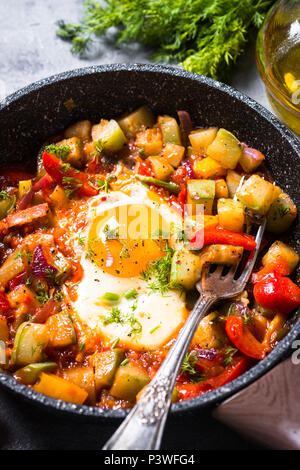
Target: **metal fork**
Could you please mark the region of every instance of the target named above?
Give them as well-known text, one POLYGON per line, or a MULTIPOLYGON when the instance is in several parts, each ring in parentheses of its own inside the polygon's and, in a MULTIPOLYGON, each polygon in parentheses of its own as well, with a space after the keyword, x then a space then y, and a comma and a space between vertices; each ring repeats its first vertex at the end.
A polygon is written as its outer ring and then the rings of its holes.
POLYGON ((164 428, 171 403, 172 392, 185 355, 196 330, 201 320, 216 301, 235 297, 243 291, 250 276, 255 263, 262 239, 266 223, 265 218, 260 222, 256 237, 256 248, 249 257, 242 273, 236 280, 235 276, 238 265, 233 266, 225 276, 222 275, 224 266, 220 266, 211 274, 207 269, 203 274, 201 279, 196 286, 200 296, 186 322, 160 368, 138 402, 111 438, 106 443, 102 450, 159 450, 164 428))

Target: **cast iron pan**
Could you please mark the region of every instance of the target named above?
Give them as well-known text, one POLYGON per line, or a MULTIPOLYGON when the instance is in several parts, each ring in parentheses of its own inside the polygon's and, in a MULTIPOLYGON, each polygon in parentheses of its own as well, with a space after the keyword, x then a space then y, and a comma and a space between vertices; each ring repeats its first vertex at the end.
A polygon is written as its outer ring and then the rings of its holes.
MULTIPOLYGON (((108 118, 116 117, 143 104, 148 105, 155 114, 170 114, 175 116, 178 109, 190 112, 194 125, 223 127, 233 132, 240 140, 260 150, 265 154, 268 167, 272 173, 278 185, 288 193, 300 209, 299 183, 300 173, 300 143, 286 127, 264 108, 246 96, 228 86, 210 79, 175 68, 161 66, 120 64, 116 65, 96 66, 74 70, 47 78, 28 86, 6 98, 0 106, 0 165, 4 166, 22 162, 25 167, 34 168, 36 156, 39 148, 49 135, 57 133, 73 122, 82 119, 98 120, 103 117, 108 118)), ((296 313, 293 318, 291 331, 267 357, 243 375, 229 384, 195 399, 172 405, 172 414, 176 414, 196 410, 218 403, 259 378, 287 355, 293 342, 300 333, 300 322, 296 313)), ((20 384, 4 373, 0 373, 0 384, 23 398, 44 406, 78 415, 99 417, 108 420, 125 417, 128 411, 122 410, 105 410, 93 407, 74 405, 39 394, 20 384)), ((298 222, 286 240, 296 248, 300 233, 300 227, 298 222)))

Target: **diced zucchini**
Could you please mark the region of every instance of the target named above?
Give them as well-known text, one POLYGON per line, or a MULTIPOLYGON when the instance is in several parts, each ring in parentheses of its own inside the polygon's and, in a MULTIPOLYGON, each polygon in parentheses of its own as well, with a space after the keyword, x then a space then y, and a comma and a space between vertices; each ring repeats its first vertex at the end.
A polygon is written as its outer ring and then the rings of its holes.
POLYGON ((234 197, 237 190, 241 181, 242 175, 232 170, 228 170, 226 180, 227 185, 229 194, 229 197, 232 198, 234 197))
POLYGON ((201 154, 206 153, 208 147, 214 140, 216 136, 218 131, 218 127, 211 127, 209 128, 198 129, 194 131, 192 131, 189 135, 189 139, 191 143, 193 150, 197 152, 200 152, 201 154))
POLYGON ((152 167, 154 174, 155 178, 159 179, 160 180, 165 181, 171 176, 174 171, 174 170, 173 166, 163 157, 153 156, 147 159, 150 163, 152 167))
POLYGON ((264 155, 259 151, 255 149, 247 147, 244 147, 242 154, 240 158, 239 162, 241 166, 246 173, 252 173, 260 166, 264 159, 264 155))
POLYGON ((293 222, 297 215, 297 209, 295 205, 288 195, 284 193, 281 193, 271 206, 269 211, 267 215, 267 224, 266 229, 276 234, 280 234, 288 230, 293 222))
POLYGON ((215 348, 219 349, 223 347, 228 341, 223 325, 218 321, 219 313, 215 311, 208 314, 201 320, 193 338, 192 343, 194 345, 196 344, 203 348, 208 348, 206 349, 215 348))
POLYGON ((9 338, 9 329, 7 324, 7 320, 5 318, 1 317, 0 318, 0 341, 6 342, 9 338))
POLYGON ((299 261, 299 256, 295 250, 291 247, 280 241, 275 241, 270 247, 265 255, 262 260, 263 267, 271 263, 275 262, 278 257, 281 257, 286 260, 290 268, 291 273, 296 267, 299 261))
POLYGON ((219 179, 215 181, 215 195, 216 199, 223 198, 228 198, 229 194, 228 187, 226 181, 223 179, 219 179))
POLYGON ((271 205, 278 196, 280 192, 280 188, 274 185, 257 175, 252 175, 249 179, 245 181, 240 189, 236 193, 239 200, 247 207, 255 213, 262 215, 265 215, 270 209, 271 205))
POLYGON ((87 404, 91 405, 95 405, 96 401, 95 378, 93 367, 73 367, 64 371, 64 378, 68 380, 79 387, 84 390, 88 393, 87 404))
POLYGON ((204 213, 209 215, 212 213, 212 209, 215 195, 215 181, 211 180, 207 180, 203 179, 204 180, 189 180, 187 183, 187 202, 192 205, 192 211, 194 215, 194 208, 199 204, 204 205, 204 213))
POLYGON ((218 132, 214 140, 207 149, 207 155, 212 158, 220 162, 222 167, 230 169, 234 169, 239 161, 242 154, 242 145, 239 141, 233 134, 226 130, 221 128, 218 132))
POLYGON ((18 380, 24 384, 29 385, 33 385, 37 381, 39 377, 42 372, 52 372, 57 368, 57 364, 54 362, 44 362, 38 363, 29 364, 22 368, 18 370, 14 373, 14 377, 18 380))
POLYGON ((79 168, 82 166, 83 162, 83 158, 82 145, 81 140, 77 137, 73 137, 71 138, 65 139, 57 143, 56 145, 61 146, 65 146, 69 148, 70 152, 67 156, 65 160, 68 163, 75 167, 79 168))
POLYGON ((27 257, 25 252, 16 249, 4 262, 0 269, 0 282, 4 288, 8 282, 19 274, 25 271, 27 267, 28 261, 27 257))
POLYGON ((40 377, 40 381, 32 387, 34 390, 45 395, 47 395, 53 398, 80 405, 84 403, 88 396, 88 393, 83 389, 68 380, 65 379, 52 374, 49 374, 42 372, 40 377))
POLYGON ((113 384, 110 390, 110 394, 115 397, 120 399, 132 401, 136 400, 136 396, 141 389, 149 383, 149 379, 148 375, 144 370, 130 362, 124 366, 120 366, 117 371, 113 384))
POLYGON ((152 128, 155 121, 153 115, 147 107, 143 106, 133 112, 122 118, 118 120, 119 125, 125 134, 127 138, 134 138, 138 132, 142 131, 148 128, 152 128))
POLYGON ((209 157, 204 158, 196 159, 193 164, 193 168, 194 172, 198 178, 209 178, 219 176, 223 176, 226 174, 226 170, 215 160, 209 157))
POLYGON ((218 200, 218 204, 217 206, 219 222, 221 226, 225 229, 237 232, 243 231, 245 220, 245 215, 244 206, 241 202, 236 200, 222 198, 218 200))
POLYGON ((63 313, 58 313, 50 316, 46 322, 47 327, 49 332, 49 346, 54 348, 58 348, 67 346, 76 343, 76 335, 72 320, 67 314, 63 313))
POLYGON ((217 244, 215 245, 211 245, 206 247, 202 250, 200 255, 203 260, 210 263, 229 265, 233 265, 238 263, 242 259, 243 249, 244 248, 235 246, 227 245, 217 244))
POLYGON ((3 199, 0 200, 0 220, 4 219, 13 209, 15 207, 16 201, 16 197, 14 196, 8 196, 3 199))
POLYGON ((58 271, 55 277, 58 282, 62 282, 67 278, 70 273, 71 269, 71 265, 70 263, 60 251, 57 251, 53 258, 53 262, 54 266, 57 270, 58 271))
POLYGON ((65 130, 64 134, 65 138, 69 138, 76 137, 83 141, 86 140, 90 139, 91 133, 91 121, 87 120, 83 120, 75 123, 70 126, 65 130))
POLYGON ((124 358, 124 351, 119 348, 115 348, 110 351, 106 351, 98 353, 95 353, 92 357, 91 363, 93 364, 95 371, 95 383, 97 392, 103 388, 111 386, 113 382, 115 375, 120 364, 124 358))
POLYGON ((164 144, 170 143, 171 144, 181 145, 181 135, 179 126, 175 118, 174 118, 167 116, 160 116, 158 119, 158 123, 160 127, 162 135, 162 139, 164 144))
POLYGON ((121 128, 118 123, 114 120, 110 120, 110 121, 102 119, 100 123, 92 127, 92 137, 93 141, 100 141, 102 145, 104 150, 111 152, 116 152, 122 149, 122 147, 126 144, 127 140, 121 128))
POLYGON ((163 147, 162 138, 161 133, 159 128, 152 128, 138 133, 136 136, 136 144, 140 149, 144 156, 160 155, 163 147))
POLYGON ((25 180, 19 181, 18 196, 20 200, 31 188, 32 186, 32 181, 30 178, 29 180, 25 180))
POLYGON ((12 352, 12 359, 14 364, 22 366, 28 364, 42 362, 45 357, 44 350, 48 343, 49 339, 49 335, 47 326, 43 324, 24 322, 19 327, 17 331, 12 352))
POLYGON ((192 289, 200 278, 202 265, 200 257, 187 250, 182 249, 175 251, 172 260, 170 275, 170 281, 171 283, 183 285, 187 289, 192 289))
POLYGON ((162 154, 164 158, 168 161, 168 163, 172 165, 172 167, 177 168, 180 164, 184 156, 185 151, 185 147, 179 145, 167 143, 164 148, 162 154))

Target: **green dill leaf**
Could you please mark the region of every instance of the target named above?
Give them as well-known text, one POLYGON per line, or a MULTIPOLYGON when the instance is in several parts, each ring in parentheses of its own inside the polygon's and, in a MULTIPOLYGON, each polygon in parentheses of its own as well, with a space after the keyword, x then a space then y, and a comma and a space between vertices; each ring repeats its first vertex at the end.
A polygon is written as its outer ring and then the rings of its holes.
POLYGON ((1 190, 0 193, 0 200, 4 200, 9 198, 9 195, 7 191, 3 190, 1 190))
POLYGON ((197 383, 204 380, 205 376, 204 375, 199 373, 195 366, 195 365, 197 361, 197 354, 198 353, 195 352, 191 353, 187 353, 183 361, 181 369, 181 373, 187 374, 192 383, 197 383))
POLYGON ((50 154, 54 155, 58 158, 64 161, 67 157, 71 151, 71 150, 68 146, 64 146, 60 145, 50 144, 43 149, 50 154))
POLYGON ((225 366, 231 365, 233 357, 238 350, 235 348, 230 346, 225 350, 224 365, 225 366))

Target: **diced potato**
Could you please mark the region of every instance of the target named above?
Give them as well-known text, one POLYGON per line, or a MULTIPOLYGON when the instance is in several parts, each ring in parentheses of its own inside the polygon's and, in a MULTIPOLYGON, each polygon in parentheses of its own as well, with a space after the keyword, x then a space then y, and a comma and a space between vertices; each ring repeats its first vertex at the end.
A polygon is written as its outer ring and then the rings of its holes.
POLYGON ((191 205, 192 214, 195 215, 196 213, 196 206, 200 204, 204 206, 204 213, 209 215, 212 213, 212 209, 215 195, 215 181, 202 179, 203 180, 189 180, 187 183, 187 203, 191 205))
POLYGON ((16 276, 21 273, 25 271, 27 267, 28 261, 26 254, 18 249, 16 249, 6 260, 3 264, 0 269, 0 283, 4 288, 8 282, 16 276))
POLYGON ((64 133, 64 137, 68 139, 69 138, 76 137, 83 141, 88 140, 90 139, 91 135, 91 121, 87 120, 83 120, 75 123, 70 126, 66 129, 64 133))
POLYGON ((265 255, 262 259, 263 267, 275 261, 279 256, 286 260, 290 268, 290 272, 294 271, 299 261, 299 256, 295 250, 291 247, 280 241, 275 241, 270 247, 265 255))
POLYGON ((110 390, 110 394, 115 397, 121 399, 133 401, 136 399, 136 396, 141 389, 147 385, 150 381, 148 375, 144 370, 137 366, 132 364, 133 363, 129 363, 124 366, 120 366, 117 371, 113 384, 110 390))
POLYGON ((52 374, 48 374, 43 372, 40 377, 40 381, 35 385, 33 387, 34 390, 45 395, 47 395, 53 398, 80 405, 84 403, 88 396, 88 393, 84 389, 79 387, 70 381, 52 374))
POLYGON ((237 190, 241 181, 242 177, 242 175, 232 170, 228 170, 226 180, 227 185, 229 194, 229 197, 232 198, 234 197, 237 190))
POLYGON ((49 339, 49 335, 47 326, 43 324, 24 322, 19 327, 17 331, 12 352, 12 360, 15 365, 19 365, 21 366, 37 362, 42 362, 45 356, 44 354, 44 350, 48 343, 49 339))
POLYGON ((223 179, 219 179, 215 181, 215 195, 216 199, 223 198, 228 198, 229 194, 228 187, 226 181, 223 179))
POLYGON ((154 128, 152 129, 148 129, 144 131, 140 132, 136 135, 136 143, 138 147, 142 150, 145 156, 160 155, 163 146, 161 133, 159 128, 154 128))
POLYGON ((202 263, 199 257, 188 250, 183 249, 175 251, 172 260, 170 276, 170 282, 175 284, 179 284, 183 286, 187 289, 191 289, 195 287, 196 282, 200 279, 202 263))
POLYGON ((20 200, 31 188, 32 186, 32 181, 30 178, 29 180, 25 180, 19 181, 18 196, 20 200))
POLYGON ((145 130, 153 127, 155 121, 153 115, 147 107, 143 106, 133 112, 118 120, 119 125, 125 134, 127 138, 134 138, 138 132, 145 130))
POLYGON ((64 190, 61 186, 57 185, 53 191, 49 196, 50 199, 53 204, 56 208, 65 208, 68 206, 69 202, 69 200, 64 190))
POLYGON ((54 362, 44 362, 38 363, 29 364, 18 370, 14 373, 14 377, 18 380, 27 385, 31 385, 37 382, 39 377, 42 372, 52 372, 57 368, 57 364, 54 362))
POLYGON ((209 157, 205 157, 207 158, 196 159, 193 163, 193 168, 194 172, 198 178, 209 178, 219 176, 223 176, 226 174, 226 170, 215 160, 209 157))
POLYGON ((47 327, 49 332, 49 346, 54 348, 58 348, 67 346, 76 343, 76 335, 72 320, 69 316, 64 313, 56 313, 58 314, 51 315, 46 322, 47 327))
POLYGON ((93 367, 72 367, 72 368, 65 370, 63 374, 64 378, 68 380, 82 389, 86 391, 88 395, 87 400, 87 404, 91 405, 95 405, 96 400, 95 377, 93 367))
POLYGON ((205 128, 199 129, 192 131, 189 135, 189 139, 191 143, 193 150, 202 154, 205 154, 209 145, 213 142, 216 136, 218 131, 218 127, 211 127, 209 128, 205 128))
POLYGON ((173 174, 174 170, 173 166, 169 163, 168 162, 164 157, 152 156, 147 159, 150 163, 152 167, 154 174, 155 178, 156 178, 163 181, 169 180, 167 179, 173 174))
POLYGON ((240 189, 236 193, 239 200, 247 207, 255 213, 262 215, 265 215, 270 209, 271 205, 281 192, 279 188, 257 175, 252 175, 249 179, 245 181, 240 189))
POLYGON ((90 362, 93 366, 95 370, 95 384, 97 392, 101 390, 104 387, 109 387, 112 385, 115 375, 120 364, 124 358, 124 351, 119 348, 114 348, 113 350, 96 353, 92 356, 90 362))
POLYGON ((71 137, 73 138, 65 139, 57 143, 56 145, 69 147, 71 151, 70 152, 67 156, 66 158, 66 162, 71 164, 73 166, 79 168, 82 166, 83 162, 83 158, 82 145, 81 140, 77 137, 71 137))
POLYGON ((198 327, 192 340, 192 345, 198 345, 203 348, 221 348, 228 343, 228 340, 226 334, 222 325, 218 320, 219 313, 215 311, 210 313, 203 318, 200 322, 198 327))
POLYGON ((267 215, 267 224, 266 229, 276 234, 280 234, 288 230, 297 216, 297 209, 295 205, 288 195, 284 193, 281 193, 271 206, 269 211, 267 215))
POLYGON ((102 119, 99 124, 92 126, 92 137, 93 141, 100 141, 102 145, 104 150, 111 152, 116 152, 122 149, 122 147, 126 144, 127 140, 121 128, 118 123, 114 120, 106 120, 102 119))
POLYGON ((217 244, 215 245, 211 245, 203 248, 200 254, 202 260, 213 264, 217 264, 232 265, 237 264, 241 260, 243 253, 243 247, 240 247, 228 245, 217 244))
POLYGON ((174 118, 167 116, 160 116, 158 119, 158 123, 160 127, 162 136, 163 143, 165 144, 169 143, 172 144, 181 145, 181 135, 179 126, 177 122, 174 118))
POLYGON ((242 144, 238 140, 233 134, 226 130, 221 128, 218 132, 214 140, 207 149, 207 155, 212 158, 216 160, 220 163, 222 167, 230 169, 234 169, 239 161, 242 154, 242 144))
POLYGON ((239 162, 241 166, 246 173, 251 173, 253 172, 260 166, 264 159, 264 155, 259 151, 255 149, 248 147, 244 147, 242 154, 240 158, 239 162))
POLYGON ((164 148, 162 154, 163 156, 168 162, 170 164, 175 168, 177 168, 180 164, 184 156, 185 150, 184 146, 173 144, 167 143, 164 148))
POLYGON ((219 222, 221 226, 225 229, 230 230, 237 232, 242 232, 244 226, 245 220, 245 216, 244 205, 239 201, 228 199, 222 198, 218 200, 218 204, 217 206, 219 222))
POLYGON ((6 342, 9 338, 9 331, 6 318, 0 317, 0 341, 6 342))

